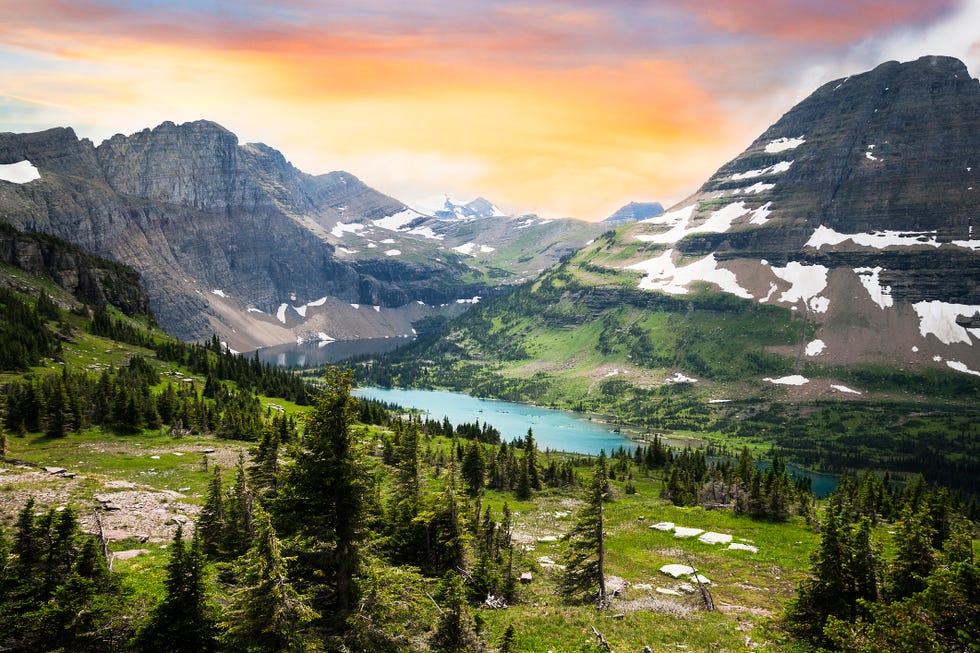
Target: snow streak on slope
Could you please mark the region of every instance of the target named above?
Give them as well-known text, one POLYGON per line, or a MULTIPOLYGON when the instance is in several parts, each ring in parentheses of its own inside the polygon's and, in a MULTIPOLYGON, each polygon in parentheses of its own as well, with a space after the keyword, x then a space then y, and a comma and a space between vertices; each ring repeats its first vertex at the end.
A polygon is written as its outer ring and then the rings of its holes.
POLYGON ((687 294, 689 285, 694 282, 701 281, 717 285, 721 290, 745 299, 753 298, 747 290, 740 286, 734 273, 718 266, 713 253, 686 266, 676 267, 672 260, 672 250, 668 250, 659 256, 630 266, 626 269, 639 270, 647 275, 639 281, 638 288, 646 290, 658 290, 671 294, 687 294))

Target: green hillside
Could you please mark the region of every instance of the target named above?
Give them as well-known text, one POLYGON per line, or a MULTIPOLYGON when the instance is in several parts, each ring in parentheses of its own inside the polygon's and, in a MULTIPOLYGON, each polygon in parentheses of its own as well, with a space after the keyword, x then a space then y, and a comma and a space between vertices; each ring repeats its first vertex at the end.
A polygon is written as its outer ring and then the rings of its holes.
POLYGON ((795 462, 824 471, 873 468, 901 473, 923 473, 931 480, 956 483, 970 491, 979 490, 980 378, 940 369, 904 370, 885 366, 820 364, 803 356, 804 344, 812 339, 814 324, 788 308, 741 299, 704 286, 684 296, 637 290, 638 273, 612 267, 621 256, 633 257, 632 246, 619 241, 622 232, 608 232, 591 246, 507 295, 489 299, 404 348, 362 363, 356 369, 361 382, 386 386, 447 388, 481 396, 534 403, 610 416, 636 432, 671 431, 694 432, 730 446, 749 445, 763 450, 775 444, 795 462), (764 380, 800 374, 809 380, 806 394, 790 393, 787 388, 764 380))

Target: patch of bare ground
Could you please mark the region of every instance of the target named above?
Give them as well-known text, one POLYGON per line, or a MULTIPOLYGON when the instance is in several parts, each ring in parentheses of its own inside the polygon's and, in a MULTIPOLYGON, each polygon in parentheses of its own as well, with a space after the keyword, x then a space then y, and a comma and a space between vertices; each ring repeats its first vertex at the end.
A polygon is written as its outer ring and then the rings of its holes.
POLYGON ((105 480, 87 476, 68 476, 25 468, 5 468, 0 476, 0 513, 11 519, 23 508, 29 498, 34 497, 38 512, 71 506, 77 511, 80 524, 85 532, 97 534, 99 530, 98 520, 101 515, 104 535, 110 542, 133 538, 146 542, 164 542, 170 540, 178 523, 184 523, 186 528, 191 529, 201 507, 184 501, 185 496, 178 492, 157 489, 124 481, 105 480))

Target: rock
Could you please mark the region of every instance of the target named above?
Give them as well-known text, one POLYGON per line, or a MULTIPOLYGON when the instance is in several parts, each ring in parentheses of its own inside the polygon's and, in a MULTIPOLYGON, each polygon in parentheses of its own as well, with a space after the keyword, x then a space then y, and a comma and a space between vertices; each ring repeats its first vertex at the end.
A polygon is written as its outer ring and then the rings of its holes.
POLYGON ((682 596, 681 592, 673 589, 657 587, 655 591, 660 594, 674 596, 682 596))
POLYGON ((675 524, 672 522, 660 522, 650 526, 650 529, 662 531, 670 531, 674 529, 675 524))
POLYGON ((130 550, 118 551, 112 554, 113 558, 117 560, 126 560, 131 559, 140 555, 145 555, 150 553, 150 551, 146 549, 134 549, 130 550))
POLYGON ((532 581, 532 572, 522 572, 520 576, 520 584, 530 584, 532 581))
POLYGON ((703 529, 686 527, 674 526, 674 536, 677 538, 687 538, 696 536, 704 532, 703 529))
POLYGON ((739 550, 748 551, 752 553, 758 553, 758 549, 756 546, 747 544, 739 543, 731 543, 728 547, 729 550, 739 550))
POLYGON ((558 541, 558 537, 554 536, 544 536, 537 538, 537 543, 552 543, 558 541))
POLYGON ((167 523, 174 525, 184 525, 188 523, 188 519, 185 515, 176 514, 178 515, 173 515, 167 523))
POLYGON ((708 544, 728 543, 732 542, 733 535, 719 533, 708 531, 699 536, 699 541, 708 544))
POLYGON ((685 575, 689 575, 695 573, 695 569, 687 565, 677 564, 669 564, 661 567, 660 571, 675 578, 685 575))
POLYGON ((53 475, 57 475, 62 474, 67 470, 61 467, 50 467, 46 466, 41 468, 49 474, 53 475))

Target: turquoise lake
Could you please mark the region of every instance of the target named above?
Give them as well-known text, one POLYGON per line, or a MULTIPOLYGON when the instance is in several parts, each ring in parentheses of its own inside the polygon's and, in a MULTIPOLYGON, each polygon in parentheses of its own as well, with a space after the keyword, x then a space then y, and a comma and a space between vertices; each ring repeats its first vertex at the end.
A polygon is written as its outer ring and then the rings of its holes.
MULTIPOLYGON (((476 398, 464 394, 445 391, 410 389, 391 389, 368 387, 354 390, 356 396, 392 403, 407 409, 413 408, 426 413, 428 418, 441 421, 446 416, 453 425, 472 422, 489 423, 501 432, 502 439, 508 442, 524 435, 531 427, 538 448, 592 454, 597 454, 603 449, 608 454, 622 446, 631 451, 638 443, 616 431, 613 425, 589 419, 581 414, 497 400, 476 398)), ((811 473, 790 464, 788 468, 792 475, 807 476, 811 479, 813 490, 818 497, 825 497, 836 488, 838 477, 834 475, 811 473)), ((664 438, 665 443, 675 446, 683 446, 687 443, 664 438)))
POLYGON ((406 389, 388 389, 369 387, 354 390, 356 396, 397 404, 405 408, 414 408, 427 414, 430 419, 441 420, 447 416, 453 424, 480 422, 490 424, 500 431, 503 440, 508 441, 524 436, 531 427, 538 448, 594 454, 604 450, 609 453, 621 446, 634 449, 636 443, 616 432, 613 426, 590 420, 586 417, 568 412, 504 401, 476 398, 463 394, 441 391, 406 389))

